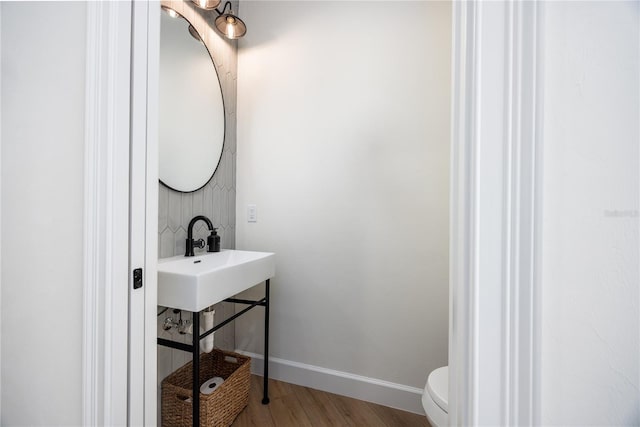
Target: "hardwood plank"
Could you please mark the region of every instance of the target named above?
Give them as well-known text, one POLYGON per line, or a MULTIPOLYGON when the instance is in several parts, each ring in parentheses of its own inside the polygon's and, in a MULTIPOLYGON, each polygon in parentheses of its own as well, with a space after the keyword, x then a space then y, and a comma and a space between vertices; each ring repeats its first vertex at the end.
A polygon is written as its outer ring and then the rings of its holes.
POLYGON ((263 388, 262 377, 251 375, 251 382, 249 400, 248 406, 240 413, 233 424, 234 427, 264 427, 275 427, 275 424, 272 418, 269 406, 261 403, 263 392, 263 388))
POLYGON ((379 405, 279 381, 269 380, 270 404, 262 405, 263 382, 262 377, 252 375, 250 396, 248 405, 235 421, 232 427, 341 427, 345 426, 362 427, 429 427, 426 417, 379 405))
POLYGON ((360 401, 352 398, 331 394, 331 399, 333 403, 347 421, 349 426, 378 426, 383 427, 387 425, 371 410, 366 402, 360 401))
POLYGON ((407 427, 431 427, 425 416, 411 413, 400 410, 371 403, 367 404, 388 426, 407 427))
POLYGON ((294 393, 291 384, 278 381, 274 381, 269 383, 273 391, 273 397, 270 397, 270 401, 269 406, 274 423, 278 426, 290 426, 311 427, 312 425, 294 393))
POLYGON ((299 401, 306 413, 312 425, 319 427, 328 427, 349 425, 348 423, 333 404, 327 393, 320 391, 298 386, 299 388, 296 395, 299 401))

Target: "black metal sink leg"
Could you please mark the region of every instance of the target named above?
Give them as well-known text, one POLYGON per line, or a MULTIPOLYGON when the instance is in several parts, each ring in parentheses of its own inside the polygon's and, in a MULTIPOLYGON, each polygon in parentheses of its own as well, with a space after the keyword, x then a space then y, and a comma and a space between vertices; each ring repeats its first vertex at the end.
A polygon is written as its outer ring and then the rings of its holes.
POLYGON ((192 427, 199 427, 200 413, 200 407, 199 403, 200 399, 199 370, 199 340, 200 329, 199 324, 199 313, 195 311, 192 315, 192 325, 193 329, 192 333, 193 341, 192 353, 193 363, 192 362, 193 370, 193 375, 192 402, 193 406, 192 411, 192 427))
POLYGON ((264 385, 263 389, 264 393, 263 397, 262 404, 269 404, 268 389, 268 372, 269 338, 269 312, 270 290, 270 281, 268 278, 265 283, 265 319, 264 323, 265 327, 264 346, 264 360, 263 377, 264 385))

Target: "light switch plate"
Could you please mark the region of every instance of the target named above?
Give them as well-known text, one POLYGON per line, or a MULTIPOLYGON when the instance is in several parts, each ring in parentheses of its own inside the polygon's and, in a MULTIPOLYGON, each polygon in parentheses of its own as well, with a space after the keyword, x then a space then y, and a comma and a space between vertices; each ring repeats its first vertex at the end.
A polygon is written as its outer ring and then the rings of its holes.
POLYGON ((257 206, 254 204, 249 204, 247 207, 247 222, 257 222, 257 206))

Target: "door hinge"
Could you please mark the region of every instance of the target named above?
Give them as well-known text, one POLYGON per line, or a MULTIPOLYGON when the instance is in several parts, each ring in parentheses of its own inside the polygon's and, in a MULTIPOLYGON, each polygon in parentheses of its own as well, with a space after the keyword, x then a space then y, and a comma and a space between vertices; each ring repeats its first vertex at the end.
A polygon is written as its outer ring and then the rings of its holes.
POLYGON ((134 289, 138 289, 142 287, 143 285, 143 269, 141 268, 137 268, 133 270, 133 287, 134 289))

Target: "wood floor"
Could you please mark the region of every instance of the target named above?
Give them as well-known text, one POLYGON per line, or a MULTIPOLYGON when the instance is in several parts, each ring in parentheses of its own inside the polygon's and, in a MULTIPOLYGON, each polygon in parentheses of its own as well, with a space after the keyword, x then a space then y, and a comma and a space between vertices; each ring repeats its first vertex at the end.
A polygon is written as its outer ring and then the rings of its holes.
POLYGON ((418 426, 430 427, 426 417, 362 401, 304 387, 273 380, 269 381, 270 404, 266 405, 261 405, 262 393, 262 377, 252 375, 250 396, 248 405, 235 421, 232 427, 256 426, 261 427, 291 427, 324 426, 328 427, 343 426, 372 427, 386 427, 418 426))

